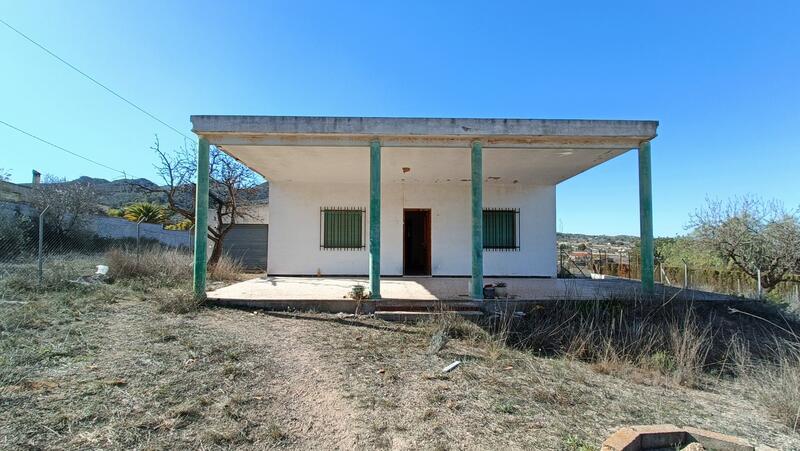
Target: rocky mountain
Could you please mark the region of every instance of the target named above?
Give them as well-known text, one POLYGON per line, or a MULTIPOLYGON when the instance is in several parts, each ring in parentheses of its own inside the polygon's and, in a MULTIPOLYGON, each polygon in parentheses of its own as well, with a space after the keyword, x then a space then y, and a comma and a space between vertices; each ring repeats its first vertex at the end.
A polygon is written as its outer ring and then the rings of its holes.
POLYGON ((146 179, 122 179, 110 181, 103 179, 84 176, 66 183, 77 183, 89 185, 96 194, 98 203, 113 208, 119 208, 137 202, 141 202, 166 203, 166 196, 158 193, 148 193, 144 192, 138 188, 139 185, 156 188, 158 185, 146 179))
MULTIPOLYGON (((69 184, 85 184, 90 186, 97 195, 97 203, 110 208, 120 208, 136 202, 149 202, 161 204, 166 204, 166 195, 162 193, 149 193, 139 187, 156 188, 160 186, 146 178, 109 180, 84 176, 74 180, 63 182, 69 184)), ((269 190, 268 182, 264 182, 257 187, 253 196, 248 197, 248 201, 257 203, 268 202, 269 190)))

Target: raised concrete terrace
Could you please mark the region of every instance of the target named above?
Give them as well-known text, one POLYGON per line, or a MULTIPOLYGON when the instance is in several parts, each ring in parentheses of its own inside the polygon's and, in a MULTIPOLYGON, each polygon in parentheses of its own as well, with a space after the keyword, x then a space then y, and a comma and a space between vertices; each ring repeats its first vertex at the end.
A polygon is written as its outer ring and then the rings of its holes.
MULTIPOLYGON (((233 305, 282 310, 290 308, 338 312, 354 311, 355 302, 347 296, 354 285, 368 286, 368 277, 274 277, 266 276, 252 279, 207 292, 208 299, 221 305, 233 305)), ((484 283, 506 282, 510 301, 519 302, 538 302, 613 299, 633 299, 639 295, 641 289, 639 281, 618 278, 598 280, 592 279, 487 278, 484 283)), ((452 303, 472 302, 464 278, 434 277, 384 277, 381 281, 383 300, 367 302, 377 305, 393 305, 401 301, 406 305, 433 306, 439 302, 452 303)), ((668 297, 677 296, 683 299, 703 301, 725 301, 737 299, 729 296, 694 290, 684 290, 656 285, 656 296, 668 297)))

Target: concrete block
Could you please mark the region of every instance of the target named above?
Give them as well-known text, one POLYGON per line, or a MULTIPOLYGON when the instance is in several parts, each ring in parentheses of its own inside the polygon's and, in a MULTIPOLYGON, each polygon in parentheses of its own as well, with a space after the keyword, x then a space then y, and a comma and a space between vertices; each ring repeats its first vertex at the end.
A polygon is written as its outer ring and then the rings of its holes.
POLYGON ((692 439, 707 448, 722 451, 755 451, 755 447, 745 440, 737 437, 722 434, 710 431, 689 427, 684 427, 689 439, 692 439))
POLYGON ((641 449, 641 443, 639 434, 631 428, 626 427, 618 430, 606 439, 602 444, 601 451, 637 451, 641 449))
POLYGON ((669 424, 662 425, 647 425, 623 427, 610 436, 602 445, 601 451, 627 451, 662 450, 679 448, 691 443, 695 443, 707 449, 722 451, 756 451, 755 447, 747 441, 740 438, 690 427, 679 428, 669 424))
POLYGON ((684 443, 686 438, 686 433, 681 429, 676 426, 668 424, 659 425, 633 426, 632 429, 639 434, 641 442, 641 449, 645 450, 650 449, 667 448, 671 448, 684 443))

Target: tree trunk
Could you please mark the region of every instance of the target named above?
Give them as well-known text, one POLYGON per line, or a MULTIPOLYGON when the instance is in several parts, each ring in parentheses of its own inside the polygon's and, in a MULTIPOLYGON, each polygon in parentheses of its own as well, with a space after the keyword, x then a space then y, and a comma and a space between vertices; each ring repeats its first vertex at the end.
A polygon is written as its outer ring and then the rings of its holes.
POLYGON ((777 285, 782 281, 779 279, 775 280, 771 278, 762 276, 762 290, 768 293, 770 292, 777 287, 777 285))
POLYGON ((219 261, 222 255, 223 247, 223 239, 217 240, 212 240, 213 244, 211 253, 208 260, 207 265, 209 270, 213 270, 213 269, 219 261))

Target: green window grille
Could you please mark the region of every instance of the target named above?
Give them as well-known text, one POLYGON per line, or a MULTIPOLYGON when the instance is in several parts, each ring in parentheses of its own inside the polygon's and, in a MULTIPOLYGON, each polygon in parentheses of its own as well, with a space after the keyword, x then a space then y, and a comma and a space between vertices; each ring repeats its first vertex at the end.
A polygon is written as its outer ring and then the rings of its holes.
POLYGON ((340 208, 322 208, 320 211, 320 245, 321 249, 365 249, 365 238, 364 234, 366 229, 364 222, 365 218, 365 209, 361 208, 340 208))
POLYGON ((484 249, 495 250, 519 250, 519 209, 483 209, 483 245, 484 249))

